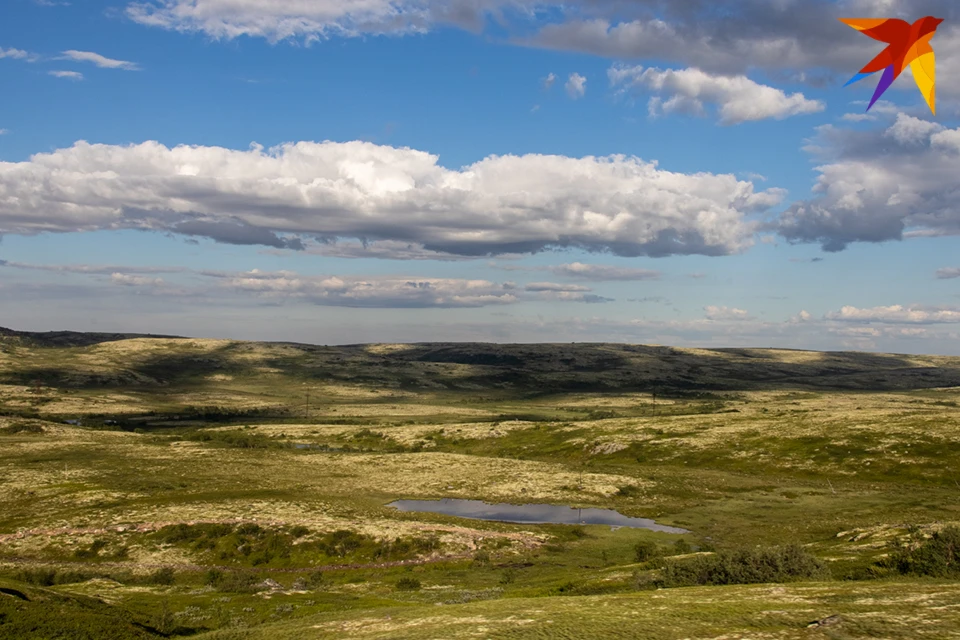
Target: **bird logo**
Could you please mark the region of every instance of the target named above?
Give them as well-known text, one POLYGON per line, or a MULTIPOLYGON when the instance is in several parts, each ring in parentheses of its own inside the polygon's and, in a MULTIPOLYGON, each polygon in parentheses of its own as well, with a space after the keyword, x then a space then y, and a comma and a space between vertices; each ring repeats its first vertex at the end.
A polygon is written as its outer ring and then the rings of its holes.
POLYGON ((927 16, 911 24, 899 19, 882 19, 840 18, 840 21, 874 39, 889 45, 843 86, 847 86, 881 70, 883 74, 867 110, 871 108, 909 64, 917 85, 934 115, 936 114, 935 103, 935 53, 929 42, 944 19, 927 16))

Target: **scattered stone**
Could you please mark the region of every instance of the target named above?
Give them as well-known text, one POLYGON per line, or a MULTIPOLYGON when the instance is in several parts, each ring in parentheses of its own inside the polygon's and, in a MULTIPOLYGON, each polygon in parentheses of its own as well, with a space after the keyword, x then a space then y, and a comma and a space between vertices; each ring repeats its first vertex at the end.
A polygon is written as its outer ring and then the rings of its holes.
POLYGON ((837 615, 832 615, 825 618, 812 622, 808 624, 808 628, 815 628, 835 625, 840 623, 842 620, 841 616, 837 615))
POLYGON ((283 589, 282 585, 272 579, 268 578, 258 585, 256 585, 260 588, 267 589, 274 591, 283 589))

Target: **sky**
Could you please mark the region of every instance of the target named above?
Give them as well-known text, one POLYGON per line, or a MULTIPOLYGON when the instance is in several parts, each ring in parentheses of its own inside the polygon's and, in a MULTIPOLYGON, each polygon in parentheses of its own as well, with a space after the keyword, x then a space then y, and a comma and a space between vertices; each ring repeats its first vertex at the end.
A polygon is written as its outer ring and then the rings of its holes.
POLYGON ((618 342, 706 347, 760 347, 960 355, 960 6, 953 0, 576 0, 562 5, 531 0, 5 0, 0 18, 0 326, 21 330, 109 331, 330 344, 385 342, 618 342), (917 19, 929 15, 945 19, 931 42, 937 55, 936 116, 929 110, 908 69, 867 113, 880 73, 845 88, 843 84, 886 46, 837 21, 841 17, 917 19))

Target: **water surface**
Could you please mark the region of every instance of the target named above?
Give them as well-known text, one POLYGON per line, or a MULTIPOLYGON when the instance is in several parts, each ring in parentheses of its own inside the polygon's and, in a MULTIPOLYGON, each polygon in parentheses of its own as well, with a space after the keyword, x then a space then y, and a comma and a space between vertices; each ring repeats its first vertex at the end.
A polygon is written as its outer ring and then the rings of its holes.
POLYGON ((612 510, 593 508, 578 509, 565 506, 542 504, 532 504, 516 505, 499 503, 491 504, 475 500, 451 499, 439 500, 399 500, 386 505, 407 512, 413 511, 438 513, 472 519, 527 524, 600 524, 618 527, 643 528, 655 531, 677 534, 689 533, 689 530, 657 524, 654 520, 629 517, 612 510))

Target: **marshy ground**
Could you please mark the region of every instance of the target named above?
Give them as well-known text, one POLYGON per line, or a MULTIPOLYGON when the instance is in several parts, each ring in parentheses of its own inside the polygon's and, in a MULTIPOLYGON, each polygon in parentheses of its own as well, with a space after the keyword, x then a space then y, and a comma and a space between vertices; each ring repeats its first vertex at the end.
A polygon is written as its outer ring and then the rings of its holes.
POLYGON ((751 349, 707 350, 602 344, 514 345, 453 344, 324 346, 85 334, 25 334, 3 331, 0 338, 0 638, 202 637, 207 638, 960 638, 960 585, 948 561, 940 574, 891 561, 960 520, 960 358, 751 349), (440 498, 598 507, 691 530, 685 535, 594 525, 518 525, 400 511, 385 506, 394 500, 440 498), (765 549, 799 544, 820 568, 763 584, 670 585, 669 563, 707 563, 735 549, 765 549))

